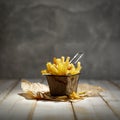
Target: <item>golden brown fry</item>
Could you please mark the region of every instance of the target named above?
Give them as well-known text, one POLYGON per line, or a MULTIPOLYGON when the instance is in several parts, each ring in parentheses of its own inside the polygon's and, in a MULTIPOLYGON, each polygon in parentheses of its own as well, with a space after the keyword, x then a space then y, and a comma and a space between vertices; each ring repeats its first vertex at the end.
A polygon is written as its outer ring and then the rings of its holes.
POLYGON ((67 63, 69 63, 70 57, 67 57, 66 60, 67 63))
POLYGON ((53 60, 53 64, 56 64, 56 57, 54 57, 53 60))
POLYGON ((59 63, 57 67, 59 75, 61 75, 65 74, 64 71, 63 67, 64 69, 64 67, 62 63, 59 63))
POLYGON ((66 62, 65 61, 65 57, 63 55, 61 58, 62 63, 66 62))
POLYGON ((42 70, 41 72, 42 74, 46 74, 61 75, 66 75, 70 74, 73 75, 79 73, 80 73, 81 67, 81 66, 80 62, 77 63, 77 67, 71 63, 70 62, 70 57, 67 57, 65 61, 65 57, 63 56, 60 58, 58 58, 54 57, 53 59, 53 63, 49 62, 47 62, 46 66, 46 70, 42 70))
POLYGON ((41 73, 43 74, 47 74, 47 70, 42 70, 41 73))
POLYGON ((48 71, 50 74, 51 69, 51 65, 52 65, 49 61, 46 65, 48 71))
POLYGON ((81 65, 79 61, 77 64, 77 66, 76 70, 80 71, 81 69, 81 65))
POLYGON ((57 75, 58 73, 58 72, 57 68, 53 65, 51 63, 50 68, 50 73, 54 75, 57 75))
POLYGON ((79 99, 80 98, 78 94, 74 92, 72 92, 69 96, 70 99, 79 99))

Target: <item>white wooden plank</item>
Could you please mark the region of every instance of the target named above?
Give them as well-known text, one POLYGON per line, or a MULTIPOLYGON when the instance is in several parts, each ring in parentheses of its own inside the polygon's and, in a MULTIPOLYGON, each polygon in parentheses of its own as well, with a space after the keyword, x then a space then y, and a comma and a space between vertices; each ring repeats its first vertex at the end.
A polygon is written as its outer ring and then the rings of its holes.
POLYGON ((36 107, 33 118, 33 120, 74 120, 74 117, 72 109, 71 104, 70 102, 60 102, 46 101, 47 102, 43 101, 38 101, 36 107))
POLYGON ((120 80, 118 79, 111 79, 113 80, 109 80, 114 82, 120 84, 120 80))
POLYGON ((110 101, 109 104, 111 108, 119 119, 120 119, 120 101, 110 101))
POLYGON ((79 79, 79 84, 88 83, 89 80, 85 79, 79 79))
POLYGON ((106 80, 90 80, 91 84, 100 86, 104 88, 105 88, 105 92, 101 92, 100 95, 104 97, 103 98, 107 101, 120 101, 120 89, 113 84, 106 80))
POLYGON ((41 78, 39 79, 40 78, 36 79, 24 78, 20 79, 23 80, 27 80, 28 81, 37 83, 38 82, 43 83, 43 80, 41 78))
POLYGON ((34 105, 36 101, 34 100, 27 100, 24 98, 18 95, 18 93, 22 92, 21 91, 20 84, 18 84, 10 93, 6 98, 0 105, 0 120, 23 120, 28 119, 31 112, 32 108, 34 105))
POLYGON ((82 89, 79 89, 79 84, 89 84, 88 80, 84 79, 79 79, 77 91, 80 91, 82 89))
POLYGON ((5 98, 5 96, 6 98, 9 93, 15 86, 18 82, 18 80, 0 80, 0 104, 5 98))
POLYGON ((92 97, 88 98, 84 100, 83 100, 73 103, 73 107, 75 111, 76 117, 78 120, 108 120, 106 119, 113 120, 118 120, 118 119, 105 103, 100 97, 92 97))
POLYGON ((107 104, 109 107, 120 120, 120 89, 113 84, 108 81, 104 80, 105 81, 101 80, 101 81, 92 80, 91 83, 95 84, 96 86, 96 84, 101 86, 107 89, 106 90, 106 91, 100 94, 103 99, 107 104))
MULTIPOLYGON (((42 120, 48 119, 51 120, 56 120, 60 119, 64 120, 65 119, 74 120, 74 117, 71 105, 71 103, 67 102, 62 102, 46 101, 38 101, 36 107, 35 111, 33 115, 33 120, 41 119, 42 120)), ((41 83, 46 84, 47 84, 47 80, 45 79, 44 78, 41 82, 41 83)), ((28 80, 32 82, 34 81, 30 80, 28 80)))
POLYGON ((120 80, 110 80, 113 84, 120 88, 120 80))
MULTIPOLYGON (((36 102, 35 100, 27 100, 17 94, 21 92, 20 84, 13 89, 0 105, 0 120, 20 120, 30 119, 37 120, 37 119, 40 120, 40 119, 45 120, 45 119, 58 120, 58 119, 67 120, 67 119, 72 120, 76 118, 80 120, 86 119, 89 120, 107 120, 105 119, 114 120, 112 119, 117 120, 117 118, 119 118, 120 111, 119 109, 120 101, 115 99, 111 100, 108 102, 111 108, 110 110, 108 105, 99 97, 92 97, 78 102, 74 102, 73 105, 76 117, 74 116, 72 108, 71 103, 67 102, 62 102, 44 101, 40 101, 36 102), (115 111, 114 113, 112 112, 115 111)), ((116 91, 114 92, 119 91, 119 89, 113 85, 113 90, 116 91)), ((111 91, 112 91, 112 89, 108 84, 107 89, 111 91)), ((27 79, 32 82, 36 82, 38 80, 33 80, 27 79)), ((106 98, 110 97, 110 93, 109 93, 106 98)), ((98 83, 94 82, 96 85, 100 85, 98 83)))
POLYGON ((0 79, 0 85, 6 80, 0 79))

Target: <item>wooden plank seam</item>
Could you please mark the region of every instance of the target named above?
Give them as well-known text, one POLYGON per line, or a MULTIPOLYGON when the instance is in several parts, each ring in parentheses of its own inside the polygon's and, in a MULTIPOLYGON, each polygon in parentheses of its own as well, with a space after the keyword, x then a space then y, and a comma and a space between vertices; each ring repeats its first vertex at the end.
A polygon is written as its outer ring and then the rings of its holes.
POLYGON ((9 94, 16 86, 20 81, 19 80, 15 80, 17 81, 15 82, 10 86, 8 87, 10 88, 7 92, 5 96, 4 96, 0 102, 0 104, 6 99, 9 94))

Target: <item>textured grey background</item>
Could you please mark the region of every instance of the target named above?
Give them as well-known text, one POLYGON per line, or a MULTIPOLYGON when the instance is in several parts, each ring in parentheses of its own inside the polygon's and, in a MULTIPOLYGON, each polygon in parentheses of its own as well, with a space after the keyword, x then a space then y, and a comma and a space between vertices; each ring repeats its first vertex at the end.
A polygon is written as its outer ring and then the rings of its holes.
POLYGON ((82 50, 85 54, 81 61, 83 68, 81 75, 81 78, 106 79, 120 79, 120 64, 119 66, 120 58, 120 10, 120 0, 0 0, 0 78, 20 78, 22 77, 37 78, 41 77, 40 70, 44 69, 46 61, 51 61, 54 56, 60 57, 61 55, 68 56, 72 57, 75 53, 82 50))

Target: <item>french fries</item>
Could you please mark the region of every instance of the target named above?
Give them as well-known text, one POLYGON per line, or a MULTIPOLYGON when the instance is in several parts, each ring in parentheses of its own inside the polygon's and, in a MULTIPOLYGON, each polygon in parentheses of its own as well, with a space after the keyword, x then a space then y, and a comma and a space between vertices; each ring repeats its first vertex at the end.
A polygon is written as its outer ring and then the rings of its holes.
POLYGON ((80 73, 80 71, 82 67, 81 68, 81 64, 82 63, 78 62, 76 67, 74 64, 70 63, 70 57, 66 57, 66 60, 64 56, 60 57, 62 58, 58 58, 54 57, 53 59, 53 63, 49 62, 46 63, 46 69, 41 71, 42 75, 49 75, 47 74, 54 75, 73 75, 79 73, 80 73))
POLYGON ((72 92, 69 96, 70 99, 80 99, 80 97, 76 92, 72 92))

